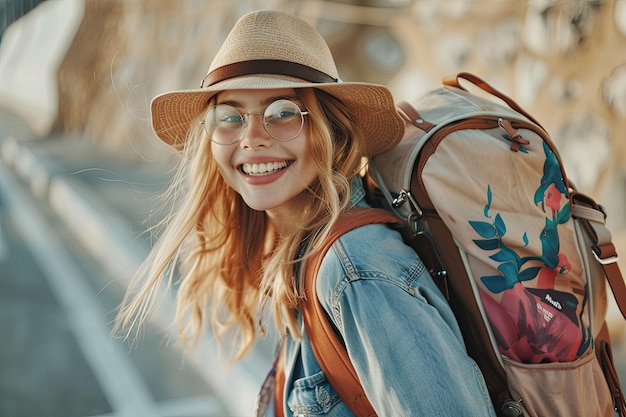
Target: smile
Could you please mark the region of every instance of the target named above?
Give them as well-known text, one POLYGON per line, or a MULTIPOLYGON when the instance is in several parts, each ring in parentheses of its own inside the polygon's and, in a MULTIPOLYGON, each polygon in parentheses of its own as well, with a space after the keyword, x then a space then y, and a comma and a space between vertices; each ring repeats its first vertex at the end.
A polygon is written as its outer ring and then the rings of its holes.
POLYGON ((241 170, 244 174, 254 176, 260 176, 272 174, 285 168, 293 163, 293 161, 282 161, 278 162, 274 162, 246 164, 241 164, 241 170))

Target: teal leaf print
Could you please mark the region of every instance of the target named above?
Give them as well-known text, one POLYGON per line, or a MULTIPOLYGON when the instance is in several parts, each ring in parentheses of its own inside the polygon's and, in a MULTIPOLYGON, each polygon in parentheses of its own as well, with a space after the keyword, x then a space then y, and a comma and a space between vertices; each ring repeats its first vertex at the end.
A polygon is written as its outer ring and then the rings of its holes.
POLYGON ((506 233, 506 227, 504 222, 500 214, 498 213, 495 218, 494 224, 496 228, 497 232, 500 237, 504 236, 506 233))
POLYGON ((485 250, 495 250, 499 248, 500 244, 500 239, 495 238, 493 239, 477 240, 473 240, 473 241, 480 249, 485 250))
POLYGON ((489 212, 492 201, 492 192, 489 184, 488 183, 487 193, 487 197, 488 201, 486 206, 484 208, 484 215, 486 218, 490 218, 489 212))
POLYGON ((524 245, 523 247, 525 247, 529 244, 529 240, 526 232, 524 232, 522 239, 523 239, 524 245))
POLYGON ((500 244, 500 251, 494 254, 489 256, 489 258, 495 261, 500 262, 514 262, 517 264, 519 261, 519 257, 516 252, 501 243, 500 244))
POLYGON ((483 283, 491 292, 496 293, 500 293, 509 288, 506 283, 502 276, 496 276, 484 276, 480 278, 483 283))
POLYGON ((516 263, 512 262, 506 262, 501 264, 498 268, 503 274, 505 280, 513 283, 518 280, 518 267, 516 263))
POLYGON ((557 224, 563 224, 568 222, 570 218, 570 204, 569 202, 565 205, 564 205, 562 209, 557 212, 557 219, 556 217, 557 224))
POLYGON ((497 234, 496 228, 491 223, 479 221, 469 221, 470 224, 477 233, 482 237, 487 239, 495 237, 497 234))
POLYGON ((530 267, 520 272, 519 276, 519 280, 522 281, 526 281, 534 279, 537 275, 541 269, 541 267, 530 267))

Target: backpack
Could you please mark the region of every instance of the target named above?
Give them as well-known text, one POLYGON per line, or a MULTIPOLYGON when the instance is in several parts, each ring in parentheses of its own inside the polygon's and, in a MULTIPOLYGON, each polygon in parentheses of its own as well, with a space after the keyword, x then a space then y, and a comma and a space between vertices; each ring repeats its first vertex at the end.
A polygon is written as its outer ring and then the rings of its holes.
POLYGON ((444 85, 412 101, 398 104, 401 113, 414 127, 393 150, 370 159, 365 182, 371 209, 354 209, 341 216, 323 249, 309 259, 306 266, 304 320, 317 360, 338 395, 357 416, 375 416, 344 348, 316 298, 315 281, 322 258, 335 239, 352 229, 368 223, 391 223, 400 230, 406 243, 413 247, 448 300, 460 326, 468 352, 482 370, 497 416, 592 416, 626 416, 626 403, 614 365, 606 322, 607 298, 607 279, 622 313, 626 319, 626 288, 617 263, 617 255, 605 222, 605 212, 593 199, 576 191, 569 183, 558 154, 547 133, 536 120, 509 98, 472 74, 464 73, 444 80, 444 85), (470 93, 459 82, 465 80, 505 102, 506 106, 470 93))

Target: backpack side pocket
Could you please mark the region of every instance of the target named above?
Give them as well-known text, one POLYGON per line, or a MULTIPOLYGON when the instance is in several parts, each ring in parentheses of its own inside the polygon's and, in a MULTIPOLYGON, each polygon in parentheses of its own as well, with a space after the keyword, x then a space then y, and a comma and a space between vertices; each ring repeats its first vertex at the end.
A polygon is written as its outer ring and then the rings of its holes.
POLYGON ((572 362, 559 362, 535 364, 524 364, 516 362, 504 357, 504 361, 509 388, 513 397, 526 411, 525 415, 530 417, 553 416, 606 417, 613 416, 613 406, 609 390, 601 368, 593 351, 589 351, 588 354, 572 362))

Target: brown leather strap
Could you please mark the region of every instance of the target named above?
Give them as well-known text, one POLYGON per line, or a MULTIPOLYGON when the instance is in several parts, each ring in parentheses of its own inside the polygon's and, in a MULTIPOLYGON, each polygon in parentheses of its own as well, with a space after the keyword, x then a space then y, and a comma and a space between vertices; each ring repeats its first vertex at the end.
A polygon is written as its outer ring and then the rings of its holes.
POLYGON ((304 80, 315 83, 334 83, 338 80, 325 73, 308 66, 294 62, 281 60, 260 59, 238 62, 219 67, 207 74, 201 83, 201 88, 210 86, 225 80, 242 76, 258 74, 275 74, 295 77, 304 80))
POLYGON ((284 400, 285 378, 284 367, 286 343, 283 339, 280 349, 275 365, 274 390, 274 403, 275 417, 284 417, 284 400))
POLYGON ((340 342, 317 297, 316 285, 317 275, 324 256, 336 240, 342 235, 360 226, 377 223, 396 223, 401 225, 402 221, 388 211, 380 209, 358 208, 350 210, 341 216, 331 231, 321 250, 312 255, 307 262, 305 274, 305 287, 306 301, 302 310, 305 325, 314 354, 331 385, 349 409, 358 417, 372 417, 376 415, 363 390, 358 377, 345 348, 340 342))
POLYGON ((584 227, 592 241, 593 245, 592 249, 597 261, 601 264, 615 299, 617 305, 622 315, 626 320, 626 285, 618 264, 618 255, 612 240, 611 234, 605 224, 604 215, 597 203, 591 198, 579 192, 573 192, 571 196, 572 208, 573 215, 581 219, 584 227))
POLYGON ((626 286, 618 264, 616 258, 614 258, 616 254, 614 245, 611 243, 596 247, 599 249, 597 254, 605 273, 616 302, 622 315, 626 320, 626 286), (606 263, 603 259, 608 259, 612 258, 616 260, 606 263))
POLYGON ((413 125, 425 131, 425 132, 429 132, 435 125, 425 120, 413 106, 409 102, 405 101, 402 101, 397 104, 398 108, 404 112, 403 116, 413 125))
POLYGON ((614 410, 618 412, 619 417, 626 417, 626 402, 617 371, 616 370, 614 363, 610 341, 608 339, 608 329, 605 322, 602 330, 598 336, 598 340, 596 342, 596 353, 609 388, 614 408, 614 410), (607 335, 606 340, 602 335, 607 335))
POLYGON ((490 85, 482 79, 470 73, 464 72, 460 72, 454 76, 444 77, 443 82, 444 85, 458 88, 468 91, 460 84, 460 78, 468 81, 484 91, 502 100, 510 107, 517 112, 522 114, 538 126, 545 130, 539 122, 512 99, 490 85))

